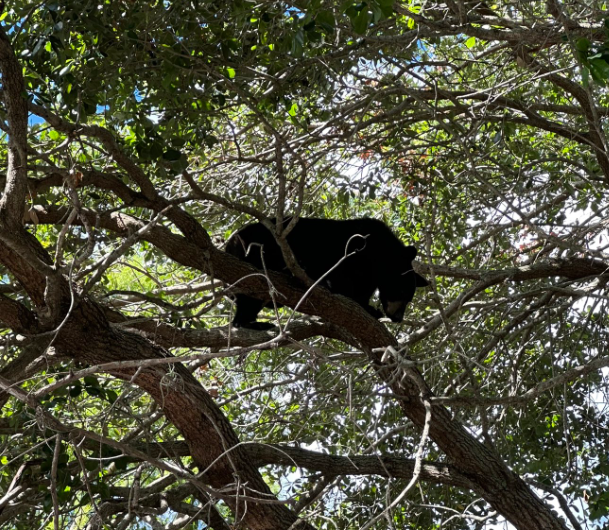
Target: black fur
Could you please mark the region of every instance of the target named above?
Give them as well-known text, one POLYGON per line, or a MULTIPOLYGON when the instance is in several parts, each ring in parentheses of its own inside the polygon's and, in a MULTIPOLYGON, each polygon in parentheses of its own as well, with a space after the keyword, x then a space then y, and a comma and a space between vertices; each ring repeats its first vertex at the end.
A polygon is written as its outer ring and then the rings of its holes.
MULTIPOLYGON (((383 316, 380 311, 369 305, 370 298, 378 288, 384 312, 394 322, 402 322, 406 305, 412 300, 416 287, 425 287, 429 283, 412 269, 412 261, 417 255, 416 247, 404 245, 385 224, 377 220, 367 218, 343 221, 311 218, 301 218, 286 239, 298 263, 312 280, 317 280, 335 265, 346 254, 354 252, 320 282, 332 292, 350 297, 377 319, 383 316)), ((264 264, 269 271, 289 272, 273 234, 259 222, 245 226, 234 234, 227 243, 225 251, 263 270, 260 248, 264 249, 264 264)), ((261 308, 273 306, 246 294, 237 294, 236 299, 236 311, 233 321, 233 326, 254 329, 270 329, 273 325, 255 321, 261 308)))

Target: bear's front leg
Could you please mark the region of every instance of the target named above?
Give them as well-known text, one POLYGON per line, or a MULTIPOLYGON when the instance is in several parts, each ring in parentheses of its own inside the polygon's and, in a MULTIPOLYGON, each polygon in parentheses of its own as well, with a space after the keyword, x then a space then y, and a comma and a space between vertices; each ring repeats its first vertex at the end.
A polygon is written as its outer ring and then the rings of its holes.
POLYGON ((385 316, 381 311, 374 307, 368 304, 363 307, 365 308, 368 313, 376 319, 379 319, 384 317, 385 316))
POLYGON ((233 326, 239 328, 244 328, 256 330, 267 330, 275 327, 272 323, 256 322, 257 315, 264 306, 264 302, 246 295, 238 294, 236 297, 236 311, 232 323, 233 326))

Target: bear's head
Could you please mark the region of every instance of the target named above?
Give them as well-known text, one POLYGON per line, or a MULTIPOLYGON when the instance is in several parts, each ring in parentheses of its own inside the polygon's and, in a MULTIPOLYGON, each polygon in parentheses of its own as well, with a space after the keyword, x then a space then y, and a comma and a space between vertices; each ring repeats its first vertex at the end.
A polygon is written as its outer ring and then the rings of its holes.
POLYGON ((389 273, 385 279, 384 277, 379 288, 379 295, 385 315, 395 323, 403 321, 405 310, 407 305, 413 298, 417 287, 425 287, 429 285, 428 281, 412 269, 412 262, 417 254, 416 248, 412 246, 406 246, 403 255, 398 263, 393 263, 389 273))

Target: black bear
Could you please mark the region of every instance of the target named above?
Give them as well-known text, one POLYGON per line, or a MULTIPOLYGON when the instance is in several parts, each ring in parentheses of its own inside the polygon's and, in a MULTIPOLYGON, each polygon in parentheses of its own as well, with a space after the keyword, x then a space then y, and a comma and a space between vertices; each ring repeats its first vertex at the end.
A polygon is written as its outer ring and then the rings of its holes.
MULTIPOLYGON (((413 270, 412 261, 417 255, 416 247, 404 245, 383 222, 373 219, 335 220, 312 218, 301 218, 286 238, 297 261, 311 279, 315 281, 325 274, 345 256, 350 255, 325 277, 321 283, 332 292, 350 297, 377 319, 383 316, 380 311, 369 305, 369 300, 377 288, 385 315, 395 322, 402 322, 406 305, 413 299, 415 288, 429 285, 427 281, 413 270)), ((259 269, 263 269, 262 259, 267 270, 289 273, 280 249, 272 233, 262 223, 254 223, 241 228, 227 241, 226 252, 246 261, 259 269)), ((248 295, 236 294, 236 311, 233 321, 234 326, 260 330, 273 328, 272 324, 256 322, 257 315, 263 307, 272 307, 272 303, 266 303, 248 295)), ((284 227, 289 222, 289 218, 284 221, 284 227)))

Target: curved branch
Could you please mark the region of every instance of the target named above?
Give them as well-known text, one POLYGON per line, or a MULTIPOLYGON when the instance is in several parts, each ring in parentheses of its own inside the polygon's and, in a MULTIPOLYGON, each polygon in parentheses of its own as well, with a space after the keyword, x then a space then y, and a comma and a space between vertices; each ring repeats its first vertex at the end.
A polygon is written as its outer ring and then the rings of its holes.
MULTIPOLYGON (((257 466, 274 465, 298 466, 317 471, 328 477, 344 475, 376 475, 391 478, 411 479, 413 475, 415 466, 415 459, 407 459, 395 457, 374 455, 368 456, 352 455, 348 456, 332 455, 295 447, 273 444, 246 444, 246 450, 257 466)), ((423 462, 421 467, 420 480, 470 489, 474 486, 469 478, 461 473, 453 466, 446 464, 423 462)))

